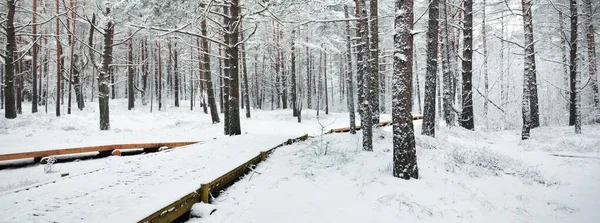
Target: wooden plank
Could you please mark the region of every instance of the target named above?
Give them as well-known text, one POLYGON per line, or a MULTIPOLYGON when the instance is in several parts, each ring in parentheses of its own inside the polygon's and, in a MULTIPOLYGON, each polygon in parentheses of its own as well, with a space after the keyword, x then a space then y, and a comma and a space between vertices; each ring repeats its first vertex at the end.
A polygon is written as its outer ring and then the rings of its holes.
POLYGON ((40 158, 50 156, 63 155, 80 153, 93 152, 111 151, 117 149, 121 150, 126 149, 151 148, 159 148, 164 146, 169 147, 176 147, 189 145, 194 144, 199 142, 195 141, 196 142, 173 142, 151 143, 122 144, 118 144, 97 146, 81 147, 61 149, 28 152, 7 154, 0 154, 0 161, 31 158, 40 158))
POLYGON ((192 206, 199 201, 200 196, 197 192, 193 192, 189 194, 163 208, 138 222, 141 223, 169 223, 174 221, 189 211, 190 211, 192 206))

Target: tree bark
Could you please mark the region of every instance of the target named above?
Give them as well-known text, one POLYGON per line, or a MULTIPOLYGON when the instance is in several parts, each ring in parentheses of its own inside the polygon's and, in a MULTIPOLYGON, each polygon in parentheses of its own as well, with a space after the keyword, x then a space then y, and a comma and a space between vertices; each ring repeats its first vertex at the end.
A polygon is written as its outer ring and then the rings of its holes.
POLYGON ((474 115, 473 111, 472 90, 472 52, 473 16, 473 0, 466 0, 463 2, 464 12, 464 25, 463 34, 464 40, 462 68, 462 79, 463 83, 462 96, 462 110, 460 124, 463 127, 470 130, 474 130, 474 115))
POLYGON ((395 23, 394 46, 394 74, 392 77, 392 107, 393 141, 393 176, 404 179, 418 178, 418 173, 414 132, 411 112, 412 108, 412 73, 413 51, 413 38, 412 34, 413 24, 413 0, 395 0, 395 23))
POLYGON ((588 72, 590 76, 590 84, 592 91, 594 105, 596 109, 600 109, 600 94, 597 81, 596 62, 596 54, 595 31, 593 25, 593 10, 591 0, 583 0, 584 14, 586 16, 584 24, 587 31, 586 37, 587 43, 588 65, 588 72))
MULTIPOLYGON (((61 86, 62 66, 61 68, 62 62, 61 58, 62 52, 62 47, 60 41, 60 24, 59 19, 61 18, 57 18, 56 21, 56 37, 57 55, 56 64, 57 62, 56 69, 57 78, 56 81, 56 90, 57 88, 56 97, 56 115, 57 117, 61 115, 61 86)), ((57 0, 56 3, 56 13, 58 16, 59 12, 59 1, 57 0)), ((8 1, 11 2, 13 1, 8 1)))
POLYGON ((134 65, 133 58, 133 38, 130 38, 128 42, 128 94, 128 110, 132 110, 135 106, 135 99, 134 94, 135 96, 134 81, 134 76, 133 63, 134 65))
POLYGON ((570 0, 571 23, 570 60, 570 100, 571 103, 570 108, 570 125, 575 125, 575 134, 581 134, 581 124, 579 106, 579 93, 577 87, 579 83, 579 80, 577 76, 577 66, 578 60, 577 51, 578 31, 577 33, 578 17, 577 0, 570 0))
MULTIPOLYGON (((350 27, 350 21, 348 20, 346 22, 346 54, 347 66, 346 71, 347 93, 346 91, 347 97, 347 104, 349 115, 350 123, 350 130, 351 134, 355 134, 356 130, 354 102, 354 87, 352 59, 352 49, 351 44, 352 46, 350 27)), ((344 5, 345 18, 349 19, 348 5, 344 5)))
POLYGON ((358 23, 358 30, 360 39, 358 57, 359 57, 358 70, 358 86, 363 88, 362 95, 363 100, 361 106, 362 113, 361 114, 361 124, 363 132, 363 150, 368 151, 373 151, 372 138, 372 126, 373 114, 369 98, 371 87, 370 81, 373 74, 369 74, 369 65, 368 61, 370 56, 369 51, 368 25, 366 4, 365 0, 356 0, 357 12, 360 11, 358 23))
MULTIPOLYGON (((230 107, 231 127, 229 135, 240 135, 241 133, 240 121, 239 112, 240 107, 239 106, 239 62, 239 26, 235 24, 229 23, 228 27, 231 34, 230 37, 230 41, 228 49, 229 53, 231 69, 230 71, 231 79, 231 92, 230 107)), ((232 0, 230 5, 231 17, 231 21, 238 21, 239 17, 239 0, 232 0)))
POLYGON ((429 17, 427 35, 427 62, 425 86, 424 117, 422 127, 422 134, 428 136, 435 137, 436 96, 437 84, 436 86, 437 74, 437 69, 438 65, 437 61, 438 51, 438 36, 439 22, 438 24, 439 14, 438 10, 439 4, 439 0, 430 0, 429 9, 429 17))
MULTIPOLYGON (((203 54, 199 52, 199 56, 203 55, 204 63, 203 71, 199 71, 204 73, 206 80, 207 86, 208 102, 209 104, 212 123, 219 123, 220 119, 218 114, 217 107, 215 99, 215 93, 213 88, 212 77, 210 66, 210 57, 209 53, 210 51, 208 43, 208 39, 204 38, 202 40, 202 46, 203 54)), ((207 28, 206 19, 204 19, 201 24, 201 29, 202 35, 207 36, 207 28)), ((201 6, 204 7, 206 6, 201 6)))
POLYGON ((373 125, 377 125, 380 120, 379 118, 380 114, 379 105, 380 107, 379 96, 380 88, 379 83, 380 79, 379 64, 379 50, 378 7, 378 0, 370 0, 370 4, 369 8, 370 13, 369 17, 369 30, 370 38, 369 47, 370 51, 369 66, 369 74, 370 72, 369 81, 370 89, 369 94, 369 98, 370 106, 372 111, 372 115, 373 125))
POLYGON ((32 25, 33 44, 32 49, 32 113, 38 113, 38 85, 37 87, 38 81, 38 41, 36 20, 37 14, 37 0, 33 0, 32 25))
POLYGON ((297 117, 298 115, 298 109, 297 111, 298 105, 297 91, 296 70, 296 66, 295 61, 296 63, 295 48, 295 35, 296 30, 292 28, 291 41, 291 96, 293 113, 293 117, 297 117))
MULTIPOLYGON (((16 102, 14 85, 15 77, 15 70, 14 66, 15 58, 15 52, 17 48, 16 43, 16 31, 14 25, 14 21, 16 10, 16 4, 14 0, 7 0, 8 13, 6 20, 6 30, 7 38, 6 47, 5 68, 4 88, 5 118, 9 119, 13 119, 17 117, 16 102)), ((57 103, 57 112, 58 110, 60 105, 57 103)), ((59 116, 59 113, 56 114, 59 116)))
POLYGON ((527 140, 530 136, 530 130, 532 127, 532 116, 530 102, 531 104, 531 87, 533 75, 535 72, 535 55, 533 39, 532 18, 532 0, 522 0, 522 5, 524 28, 525 52, 525 56, 524 60, 525 62, 523 84, 523 90, 522 111, 523 119, 522 136, 522 140, 527 140))
MULTIPOLYGON (((108 20, 103 30, 104 42, 102 66, 101 70, 99 73, 98 83, 99 91, 99 101, 100 123, 100 130, 110 130, 109 107, 109 95, 108 76, 110 68, 110 64, 112 63, 112 45, 114 34, 114 24, 112 20, 108 20)), ((106 8, 105 16, 109 18, 111 17, 111 12, 110 8, 106 8)))

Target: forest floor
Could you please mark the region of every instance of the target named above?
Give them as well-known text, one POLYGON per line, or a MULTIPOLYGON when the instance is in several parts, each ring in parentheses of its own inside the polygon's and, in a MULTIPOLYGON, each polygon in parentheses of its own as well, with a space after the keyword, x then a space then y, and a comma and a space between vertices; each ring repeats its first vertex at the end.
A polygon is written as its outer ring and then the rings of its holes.
MULTIPOLYGON (((600 126, 584 126, 584 135, 574 135, 572 127, 543 127, 533 130, 531 140, 521 141, 519 131, 473 132, 458 128, 440 128, 435 139, 419 135, 416 136, 418 160, 420 179, 408 181, 392 177, 392 126, 387 126, 375 132, 374 152, 363 152, 361 146, 361 135, 335 134, 313 139, 277 150, 266 162, 258 165, 256 172, 235 184, 213 202, 218 209, 213 215, 201 222, 257 222, 598 222, 600 202, 600 126)), ((415 132, 420 133, 420 120, 415 123, 415 132)))
MULTIPOLYGON (((255 170, 215 199, 217 211, 202 222, 396 222, 400 220, 411 222, 595 222, 600 216, 596 208, 600 206, 600 126, 584 126, 584 135, 575 135, 569 127, 543 127, 533 130, 531 140, 523 142, 517 130, 488 132, 439 127, 436 139, 420 136, 420 121, 415 121, 416 138, 420 179, 407 181, 392 177, 392 135, 390 126, 376 130, 374 152, 361 152, 361 134, 353 135, 348 133, 328 135, 278 149, 266 162, 259 164, 255 170)), ((328 129, 347 126, 349 116, 345 113, 331 113, 318 119, 314 110, 303 110, 303 123, 299 124, 289 110, 267 111, 252 110, 252 119, 242 118, 242 136, 233 137, 223 136, 222 124, 211 124, 210 117, 197 108, 191 112, 188 106, 150 113, 148 107, 141 107, 127 112, 125 100, 111 101, 111 131, 99 131, 96 103, 85 109, 59 118, 49 114, 25 114, 14 120, 0 119, 0 153, 7 153, 103 144, 173 141, 202 141, 202 143, 151 154, 54 164, 52 173, 44 173, 44 165, 38 165, 24 168, 0 170, 0 222, 129 222, 139 220, 254 156, 259 152, 273 147, 286 139, 306 134, 320 135, 321 123, 328 129), (60 173, 69 173, 69 177, 60 177, 60 173)))

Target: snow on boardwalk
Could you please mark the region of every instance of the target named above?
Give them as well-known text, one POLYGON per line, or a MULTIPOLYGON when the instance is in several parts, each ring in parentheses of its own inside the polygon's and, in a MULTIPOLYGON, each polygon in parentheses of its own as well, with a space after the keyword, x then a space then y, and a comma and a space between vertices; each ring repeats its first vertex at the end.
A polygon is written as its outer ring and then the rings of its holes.
MULTIPOLYGON (((132 222, 140 220, 190 192, 199 188, 200 184, 208 182, 236 167, 255 156, 260 152, 272 148, 288 138, 280 135, 246 134, 241 136, 229 137, 167 151, 140 156, 126 157, 114 157, 97 171, 82 175, 58 179, 53 183, 46 184, 39 187, 17 192, 8 191, 0 193, 0 222, 132 222)), ((86 168, 86 162, 79 162, 80 168, 86 168)))

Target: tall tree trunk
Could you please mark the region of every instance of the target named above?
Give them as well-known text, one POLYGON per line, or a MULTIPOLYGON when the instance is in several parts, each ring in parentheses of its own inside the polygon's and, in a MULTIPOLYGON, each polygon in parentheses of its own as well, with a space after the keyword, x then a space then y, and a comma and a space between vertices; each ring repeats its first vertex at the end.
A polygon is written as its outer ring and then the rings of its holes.
POLYGON ((454 102, 454 97, 452 89, 452 84, 454 76, 452 73, 452 68, 450 62, 451 55, 449 37, 450 37, 448 15, 448 9, 447 0, 443 0, 441 5, 442 9, 444 25, 441 28, 441 35, 442 41, 441 45, 442 51, 442 59, 443 81, 443 99, 444 119, 447 126, 454 126, 455 120, 454 111, 452 107, 454 102))
MULTIPOLYGON (((559 30, 561 38, 561 45, 562 57, 563 69, 564 83, 565 89, 571 88, 570 87, 570 81, 569 62, 569 58, 567 54, 567 36, 565 32, 564 23, 564 17, 562 11, 559 11, 559 30)), ((566 104, 566 109, 570 111, 570 102, 569 100, 566 104)), ((570 98, 570 91, 565 91, 566 96, 564 97, 569 98, 570 98)))
MULTIPOLYGON (((246 48, 244 43, 240 46, 242 47, 241 51, 242 61, 241 59, 242 70, 244 85, 243 101, 245 102, 245 107, 246 111, 245 116, 246 114, 246 118, 251 118, 251 113, 250 109, 251 109, 250 103, 249 86, 247 70, 246 57, 246 48)), ((243 42, 244 39, 244 33, 243 31, 239 33, 243 42)), ((240 22, 240 30, 243 30, 241 24, 240 22)))
MULTIPOLYGON (((56 90, 57 88, 56 97, 56 116, 60 116, 61 114, 61 101, 61 86, 62 66, 61 68, 62 62, 61 58, 62 56, 62 47, 60 41, 60 24, 59 19, 61 19, 57 17, 56 22, 56 43, 57 49, 56 72, 57 76, 56 83, 56 90)), ((57 0, 56 3, 56 15, 60 14, 59 9, 60 7, 59 0, 57 0)), ((14 1, 10 1, 8 2, 12 2, 14 1)))
MULTIPOLYGON (((352 49, 351 44, 352 46, 350 27, 350 21, 348 20, 346 22, 346 54, 347 66, 346 70, 347 74, 346 76, 347 88, 347 104, 349 115, 350 123, 350 131, 352 135, 356 133, 355 115, 354 102, 354 91, 352 57, 352 49)), ((348 5, 346 4, 344 7, 345 18, 349 19, 348 5)))
MULTIPOLYGON (((240 107, 239 106, 239 65, 239 26, 235 24, 230 23, 228 27, 231 34, 230 37, 229 49, 228 47, 231 68, 230 72, 231 78, 231 92, 230 107, 231 127, 229 135, 241 135, 241 130, 239 112, 240 107)), ((239 4, 239 0, 232 0, 230 5, 231 17, 232 21, 238 21, 239 17, 240 9, 239 4)))
POLYGON ((328 115, 329 113, 329 103, 328 96, 327 73, 328 64, 327 63, 327 58, 328 56, 326 51, 325 49, 324 56, 324 67, 323 65, 324 73, 324 81, 323 79, 324 84, 324 88, 325 104, 325 114, 328 115))
MULTIPOLYGON (((202 47, 203 53, 198 56, 203 55, 204 62, 204 66, 201 72, 203 72, 206 79, 207 86, 208 102, 210 107, 210 111, 212 123, 219 123, 220 119, 218 114, 217 107, 215 99, 215 94, 212 81, 212 76, 210 66, 210 54, 209 56, 210 51, 208 41, 208 39, 204 38, 202 40, 202 47)), ((201 29, 202 35, 207 36, 207 28, 206 19, 204 19, 201 24, 201 29)), ((205 7, 204 5, 201 7, 205 7)))
POLYGON ((175 48, 173 51, 173 77, 174 84, 173 82, 174 92, 174 103, 175 107, 179 107, 180 106, 179 101, 180 82, 179 78, 178 59, 178 55, 177 44, 175 42, 174 46, 175 48))
POLYGON ((38 73, 38 41, 36 20, 37 14, 37 0, 33 0, 32 25, 33 46, 32 47, 32 113, 38 113, 38 73))
MULTIPOLYGON (((102 63, 102 67, 98 78, 99 96, 100 127, 100 130, 110 130, 109 107, 109 93, 108 78, 110 67, 111 62, 112 64, 112 45, 114 34, 114 24, 112 20, 108 20, 103 30, 104 44, 102 63)), ((105 14, 106 18, 111 18, 111 10, 107 6, 105 14)))
POLYGON ((483 52, 483 56, 484 62, 483 60, 484 88, 484 127, 485 129, 489 128, 488 111, 489 97, 488 64, 488 56, 487 39, 487 35, 486 28, 487 30, 486 21, 486 0, 483 0, 483 6, 482 13, 483 11, 482 26, 482 36, 483 52))
POLYGON ((439 14, 438 10, 439 4, 439 0, 430 0, 429 9, 429 17, 427 35, 427 66, 425 86, 424 117, 422 127, 422 134, 425 135, 435 137, 435 133, 436 91, 437 69, 438 65, 437 61, 438 51, 438 35, 439 23, 438 25, 439 14))
MULTIPOLYGON (((17 48, 16 43, 16 31, 14 25, 14 19, 16 11, 16 4, 14 0, 7 0, 8 13, 6 20, 6 32, 7 36, 6 49, 5 65, 5 69, 4 88, 5 118, 9 119, 13 119, 17 117, 15 92, 14 88, 15 74, 15 70, 14 66, 15 60, 15 52, 17 48)), ((59 105, 57 105, 57 110, 58 112, 59 105)))
POLYGON ((462 110, 460 124, 463 127, 470 130, 474 130, 474 115, 473 111, 472 90, 472 52, 473 16, 473 0, 465 0, 463 5, 464 9, 464 27, 463 31, 464 43, 462 67, 462 79, 463 83, 462 102, 462 110))
POLYGON ((299 100, 298 101, 297 95, 297 91, 296 70, 296 66, 295 61, 296 63, 295 48, 295 34, 296 30, 292 28, 291 41, 291 92, 291 98, 292 102, 293 116, 296 117, 298 116, 297 104, 299 100))
POLYGON ((358 86, 363 87, 362 94, 363 101, 361 105, 362 109, 361 122, 363 133, 363 150, 368 151, 373 151, 372 138, 372 119, 373 114, 369 98, 371 87, 370 81, 373 74, 369 74, 368 63, 370 55, 368 51, 369 49, 368 29, 367 12, 366 4, 365 0, 356 0, 357 11, 360 11, 358 23, 358 27, 360 39, 358 57, 359 57, 358 70, 358 86))
MULTIPOLYGON (((67 26, 70 30, 70 37, 69 41, 70 47, 70 57, 69 74, 69 78, 67 82, 69 84, 68 89, 68 109, 67 114, 71 114, 72 98, 73 78, 73 74, 75 67, 74 58, 75 44, 76 26, 76 22, 75 18, 71 18, 67 16, 68 20, 72 19, 72 28, 68 26, 69 22, 67 22, 67 26)), ((70 0, 70 6, 71 10, 75 9, 73 1, 74 0, 70 0)), ((72 12, 75 13, 75 11, 72 12)))
MULTIPOLYGON (((231 87, 231 78, 235 75, 232 75, 233 61, 231 61, 231 49, 232 42, 230 33, 231 29, 230 19, 227 17, 223 17, 223 23, 226 27, 228 31, 223 33, 224 43, 227 44, 225 51, 225 59, 223 59, 224 70, 223 83, 224 90, 223 88, 224 116, 224 135, 230 135, 231 131, 231 105, 230 107, 231 100, 230 96, 232 92, 231 87)), ((229 17, 229 9, 227 6, 223 6, 223 14, 229 17)), ((234 107, 238 107, 237 105, 234 107)))
MULTIPOLYGON (((223 65, 222 59, 218 59, 219 63, 218 62, 219 70, 219 106, 221 113, 224 113, 224 101, 223 103, 224 96, 224 92, 223 87, 224 89, 224 83, 223 78, 224 80, 223 68, 222 63, 223 65)), ((219 55, 221 58, 222 54, 222 46, 219 45, 219 55)))
POLYGON ((162 111, 162 96, 163 84, 162 65, 162 59, 161 50, 160 41, 157 40, 157 55, 156 53, 158 60, 158 78, 157 83, 158 83, 157 88, 157 92, 158 98, 157 96, 158 104, 158 110, 161 111, 162 111))
POLYGON ((413 0, 395 0, 395 12, 394 57, 394 74, 392 77, 392 106, 393 140, 393 173, 394 177, 402 178, 407 180, 411 178, 418 179, 418 173, 414 132, 411 112, 412 108, 412 97, 411 93, 412 85, 413 39, 412 31, 413 27, 413 0))
MULTIPOLYGON (((306 51, 307 75, 306 77, 307 87, 306 91, 307 95, 307 107, 308 109, 312 109, 312 83, 313 83, 312 79, 314 75, 311 71, 312 71, 311 66, 312 61, 311 60, 311 56, 309 46, 308 48, 308 44, 306 47, 306 51)), ((306 39, 307 44, 309 42, 309 35, 307 34, 306 39)))
POLYGON ((134 76, 133 63, 134 65, 133 58, 133 38, 130 38, 128 42, 128 94, 128 110, 132 110, 135 106, 135 99, 134 94, 135 96, 134 81, 134 76))
POLYGON ((600 94, 597 81, 596 62, 596 54, 595 31, 593 25, 593 10, 591 0, 583 0, 584 13, 586 17, 584 21, 586 32, 588 60, 588 70, 590 77, 590 84, 592 89, 593 99, 594 105, 596 109, 600 109, 600 94))
POLYGON ((522 5, 524 28, 525 52, 525 62, 523 84, 523 92, 522 109, 523 117, 522 140, 528 139, 530 136, 530 130, 532 127, 532 122, 531 105, 530 107, 531 99, 531 87, 533 75, 535 71, 535 59, 534 55, 535 55, 533 39, 532 8, 532 0, 522 0, 522 5))
POLYGON ((570 119, 569 124, 575 126, 575 133, 580 134, 581 132, 581 126, 579 106, 579 102, 578 98, 579 94, 577 87, 579 81, 577 77, 577 66, 578 60, 577 51, 578 31, 577 33, 578 17, 577 0, 570 0, 571 23, 570 52, 570 103, 570 119))
POLYGON ((370 37, 369 50, 370 48, 369 69, 369 74, 370 72, 369 81, 370 89, 369 93, 369 97, 370 106, 372 111, 372 115, 373 125, 377 125, 379 122, 380 111, 379 108, 379 93, 380 89, 379 82, 380 77, 379 66, 379 44, 378 21, 378 0, 370 0, 369 31, 370 37))

